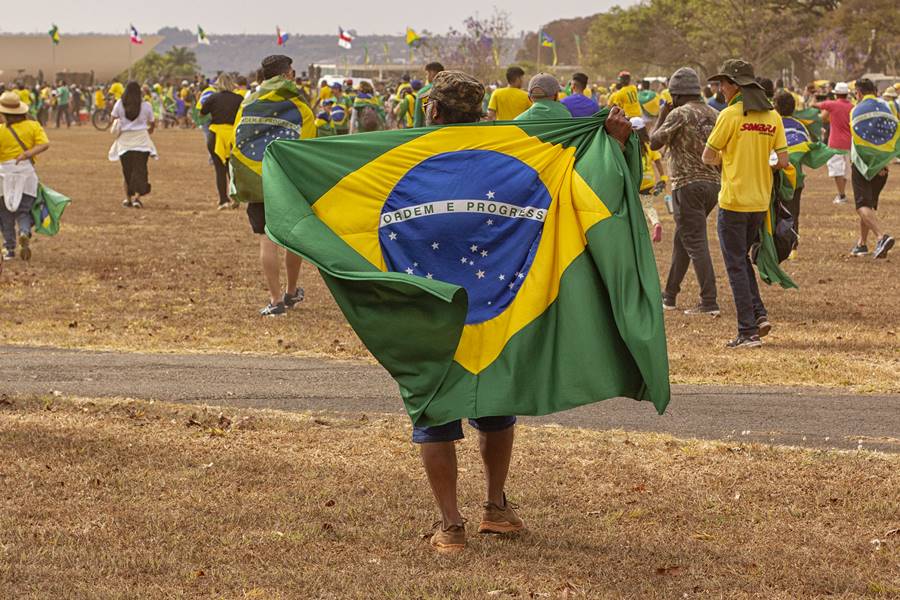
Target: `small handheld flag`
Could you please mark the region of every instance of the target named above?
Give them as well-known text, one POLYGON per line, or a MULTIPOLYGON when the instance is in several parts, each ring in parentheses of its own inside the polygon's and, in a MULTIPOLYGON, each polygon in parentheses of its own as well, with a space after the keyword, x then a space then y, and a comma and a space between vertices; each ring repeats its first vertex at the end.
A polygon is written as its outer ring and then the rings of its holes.
POLYGON ((543 47, 547 47, 551 48, 555 46, 555 42, 554 38, 545 32, 541 30, 541 44, 543 47))
POLYGON ((339 27, 339 34, 338 45, 345 49, 351 49, 352 47, 353 36, 348 32, 339 27))
POLYGON ((414 30, 407 26, 406 35, 406 42, 409 47, 412 48, 418 47, 421 43, 422 39, 414 30))
POLYGON ((210 44, 210 40, 201 26, 197 25, 197 44, 208 45, 210 44))
POLYGON ((277 41, 277 45, 284 46, 289 36, 287 33, 282 33, 280 27, 276 27, 277 41))
POLYGON ((144 43, 138 31, 132 23, 130 26, 130 40, 132 44, 139 45, 144 43))
POLYGON ((48 32, 53 44, 57 46, 60 42, 60 38, 58 26, 54 23, 51 28, 48 32))

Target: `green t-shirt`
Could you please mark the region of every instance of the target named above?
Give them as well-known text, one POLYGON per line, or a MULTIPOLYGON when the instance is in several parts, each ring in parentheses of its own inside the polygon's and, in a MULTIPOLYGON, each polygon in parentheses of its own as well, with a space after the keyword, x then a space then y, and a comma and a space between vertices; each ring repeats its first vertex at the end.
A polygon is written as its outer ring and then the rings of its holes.
POLYGON ((68 105, 70 98, 70 93, 69 88, 65 86, 60 86, 57 90, 58 105, 68 105))
POLYGON ((416 96, 414 111, 414 118, 413 127, 421 127, 425 126, 425 116, 422 102, 424 95, 428 93, 432 87, 432 83, 428 83, 420 89, 416 96))
POLYGON ((560 119, 568 119, 573 117, 568 109, 559 101, 553 100, 540 99, 535 101, 529 109, 519 115, 513 120, 537 120, 560 119))

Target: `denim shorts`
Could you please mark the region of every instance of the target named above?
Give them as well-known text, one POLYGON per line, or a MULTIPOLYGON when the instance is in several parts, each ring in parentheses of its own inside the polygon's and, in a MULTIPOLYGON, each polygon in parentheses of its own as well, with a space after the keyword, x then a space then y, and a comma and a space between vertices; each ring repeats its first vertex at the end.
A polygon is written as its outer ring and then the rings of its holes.
MULTIPOLYGON (((461 420, 457 420, 442 425, 429 427, 413 427, 412 442, 419 444, 423 443, 446 442, 455 441, 464 438, 461 420)), ((516 422, 516 416, 491 416, 467 420, 470 426, 479 431, 488 432, 501 431, 513 426, 516 422)))

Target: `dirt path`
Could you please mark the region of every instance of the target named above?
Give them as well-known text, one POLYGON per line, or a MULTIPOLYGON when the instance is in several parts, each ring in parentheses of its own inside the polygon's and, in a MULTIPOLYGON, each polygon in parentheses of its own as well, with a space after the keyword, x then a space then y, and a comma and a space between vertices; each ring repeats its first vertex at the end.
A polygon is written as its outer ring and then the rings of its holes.
MULTIPOLYGON (((272 357, 229 354, 153 354, 86 352, 46 348, 0 346, 0 394, 16 395, 58 393, 87 397, 129 397, 195 404, 351 413, 398 413, 404 410, 395 383, 381 367, 364 363, 287 357, 272 357)), ((558 424, 569 427, 664 432, 680 437, 747 441, 829 448, 857 448, 861 440, 862 447, 900 453, 900 395, 857 395, 847 391, 807 388, 699 386, 675 386, 672 401, 665 416, 658 417, 650 404, 624 399, 613 399, 550 416, 524 418, 531 423, 558 424)))

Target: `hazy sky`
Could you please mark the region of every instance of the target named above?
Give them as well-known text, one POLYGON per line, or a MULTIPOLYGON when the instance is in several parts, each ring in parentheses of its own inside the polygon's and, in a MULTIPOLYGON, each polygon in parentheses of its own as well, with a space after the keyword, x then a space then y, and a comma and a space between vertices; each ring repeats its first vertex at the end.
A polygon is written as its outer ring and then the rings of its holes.
MULTIPOLYGON (((87 32, 114 33, 124 32, 132 21, 141 33, 151 33, 166 25, 193 29, 199 24, 212 36, 218 33, 273 33, 277 25, 291 33, 323 34, 336 31, 339 25, 347 29, 356 29, 359 34, 398 34, 404 32, 407 25, 417 30, 427 29, 441 34, 452 25, 459 28, 463 19, 478 12, 482 17, 491 14, 494 4, 476 0, 452 0, 439 2, 366 0, 346 0, 334 2, 311 2, 307 0, 216 0, 151 0, 147 2, 110 2, 106 0, 46 0, 27 8, 6 10, 0 23, 0 32, 43 33, 55 22, 62 34, 87 32)), ((634 4, 636 0, 564 0, 507 2, 495 3, 498 8, 509 11, 515 33, 524 30, 536 30, 540 25, 556 19, 591 15, 613 6, 634 4)))

